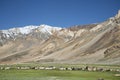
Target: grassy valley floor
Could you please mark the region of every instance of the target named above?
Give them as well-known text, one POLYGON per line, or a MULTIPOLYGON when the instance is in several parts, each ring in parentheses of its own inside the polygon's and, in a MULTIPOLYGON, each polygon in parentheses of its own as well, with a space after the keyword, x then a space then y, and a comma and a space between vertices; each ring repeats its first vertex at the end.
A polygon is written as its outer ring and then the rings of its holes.
POLYGON ((52 70, 0 70, 0 80, 98 80, 99 78, 103 78, 105 80, 120 80, 120 77, 113 76, 117 73, 119 72, 97 72, 81 71, 68 71, 52 70))

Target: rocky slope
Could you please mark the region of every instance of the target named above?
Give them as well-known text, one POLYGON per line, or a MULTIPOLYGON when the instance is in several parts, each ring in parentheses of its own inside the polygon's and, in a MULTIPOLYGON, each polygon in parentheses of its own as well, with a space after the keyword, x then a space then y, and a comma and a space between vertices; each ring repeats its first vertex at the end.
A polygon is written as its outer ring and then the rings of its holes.
POLYGON ((7 30, 1 30, 0 33, 0 64, 9 64, 28 63, 35 63, 33 62, 43 63, 47 62, 52 63, 79 63, 84 64, 82 63, 89 64, 120 64, 120 10, 117 15, 114 17, 110 18, 107 20, 103 22, 98 24, 94 24, 79 26, 74 26, 69 28, 65 28, 53 27, 47 25, 33 26, 28 26, 20 28, 14 28, 7 30))

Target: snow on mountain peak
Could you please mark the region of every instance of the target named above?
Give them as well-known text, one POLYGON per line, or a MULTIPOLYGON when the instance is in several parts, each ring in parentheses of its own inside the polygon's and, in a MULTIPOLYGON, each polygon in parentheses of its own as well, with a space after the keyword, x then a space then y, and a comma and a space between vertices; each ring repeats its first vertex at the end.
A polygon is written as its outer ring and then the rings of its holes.
POLYGON ((63 28, 58 27, 54 27, 47 25, 43 24, 39 26, 37 26, 31 25, 23 27, 13 28, 6 30, 2 30, 2 33, 6 35, 8 37, 12 35, 25 34, 30 34, 28 33, 32 32, 32 30, 37 29, 42 32, 44 33, 48 32, 46 33, 52 34, 52 31, 60 30, 63 28))
POLYGON ((41 26, 40 24, 39 31, 43 32, 47 32, 51 34, 52 34, 52 31, 61 30, 63 28, 57 27, 53 27, 48 25, 42 24, 41 26))
POLYGON ((22 34, 27 34, 31 32, 31 30, 37 28, 39 26, 35 26, 32 25, 28 26, 16 28, 12 28, 7 30, 2 30, 2 32, 8 36, 9 35, 18 35, 19 33, 22 34))
POLYGON ((27 34, 31 32, 31 30, 35 29, 40 26, 34 26, 30 25, 32 26, 26 26, 22 28, 20 28, 19 27, 20 33, 25 34, 27 34))
POLYGON ((43 24, 39 26, 46 29, 54 29, 59 30, 63 28, 59 27, 54 27, 47 25, 43 24))

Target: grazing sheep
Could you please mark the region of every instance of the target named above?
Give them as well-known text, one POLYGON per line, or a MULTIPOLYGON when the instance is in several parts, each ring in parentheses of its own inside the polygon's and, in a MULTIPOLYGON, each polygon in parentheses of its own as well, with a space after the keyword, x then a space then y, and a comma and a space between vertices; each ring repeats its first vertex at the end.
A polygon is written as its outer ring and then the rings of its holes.
POLYGON ((77 68, 77 70, 82 70, 82 68, 77 68))
POLYGON ((60 67, 59 70, 66 70, 66 68, 60 67))
POLYGON ((41 70, 44 70, 45 68, 46 67, 42 66, 38 68, 41 70))
POLYGON ((88 66, 87 67, 86 65, 85 70, 88 70, 88 66))
POLYGON ((37 70, 40 68, 38 67, 33 68, 36 70, 37 70))
POLYGON ((10 69, 10 67, 6 67, 3 69, 8 70, 10 69))
POLYGON ((50 67, 46 67, 45 70, 52 70, 54 68, 50 67))
POLYGON ((5 67, 0 67, 1 70, 5 69, 3 68, 5 67))
POLYGON ((87 69, 83 68, 81 69, 84 71, 87 69))
POLYGON ((27 70, 31 68, 27 66, 26 67, 22 67, 19 69, 27 70))
POLYGON ((106 72, 109 72, 110 70, 111 69, 106 69, 106 72))
POLYGON ((66 69, 71 71, 72 69, 73 68, 69 67, 66 69))
POLYGON ((117 68, 116 72, 120 72, 119 68, 118 70, 117 68))
POLYGON ((97 71, 103 71, 103 68, 97 68, 97 71))
POLYGON ((35 67, 30 67, 30 69, 35 69, 35 67))
POLYGON ((98 80, 105 80, 103 78, 99 78, 98 80))
POLYGON ((21 68, 19 67, 15 68, 19 70, 21 68))
POLYGON ((75 70, 74 66, 73 68, 72 66, 72 70, 75 70))
POLYGON ((89 68, 86 70, 91 71, 94 69, 92 67, 87 67, 89 68))
POLYGON ((54 67, 53 65, 53 69, 56 69, 55 65, 54 67))
POLYGON ((93 71, 96 71, 98 69, 95 67, 93 67, 93 71))

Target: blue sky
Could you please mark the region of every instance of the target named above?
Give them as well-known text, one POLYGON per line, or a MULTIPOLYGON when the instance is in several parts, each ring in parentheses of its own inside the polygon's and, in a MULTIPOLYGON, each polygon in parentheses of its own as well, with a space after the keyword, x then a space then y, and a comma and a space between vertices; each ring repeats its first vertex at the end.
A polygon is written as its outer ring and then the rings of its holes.
POLYGON ((120 0, 0 0, 0 29, 7 29, 13 27, 19 27, 29 25, 36 25, 45 24, 53 26, 67 27, 75 25, 80 25, 94 23, 98 23, 103 21, 113 16, 117 13, 120 8, 120 0))

